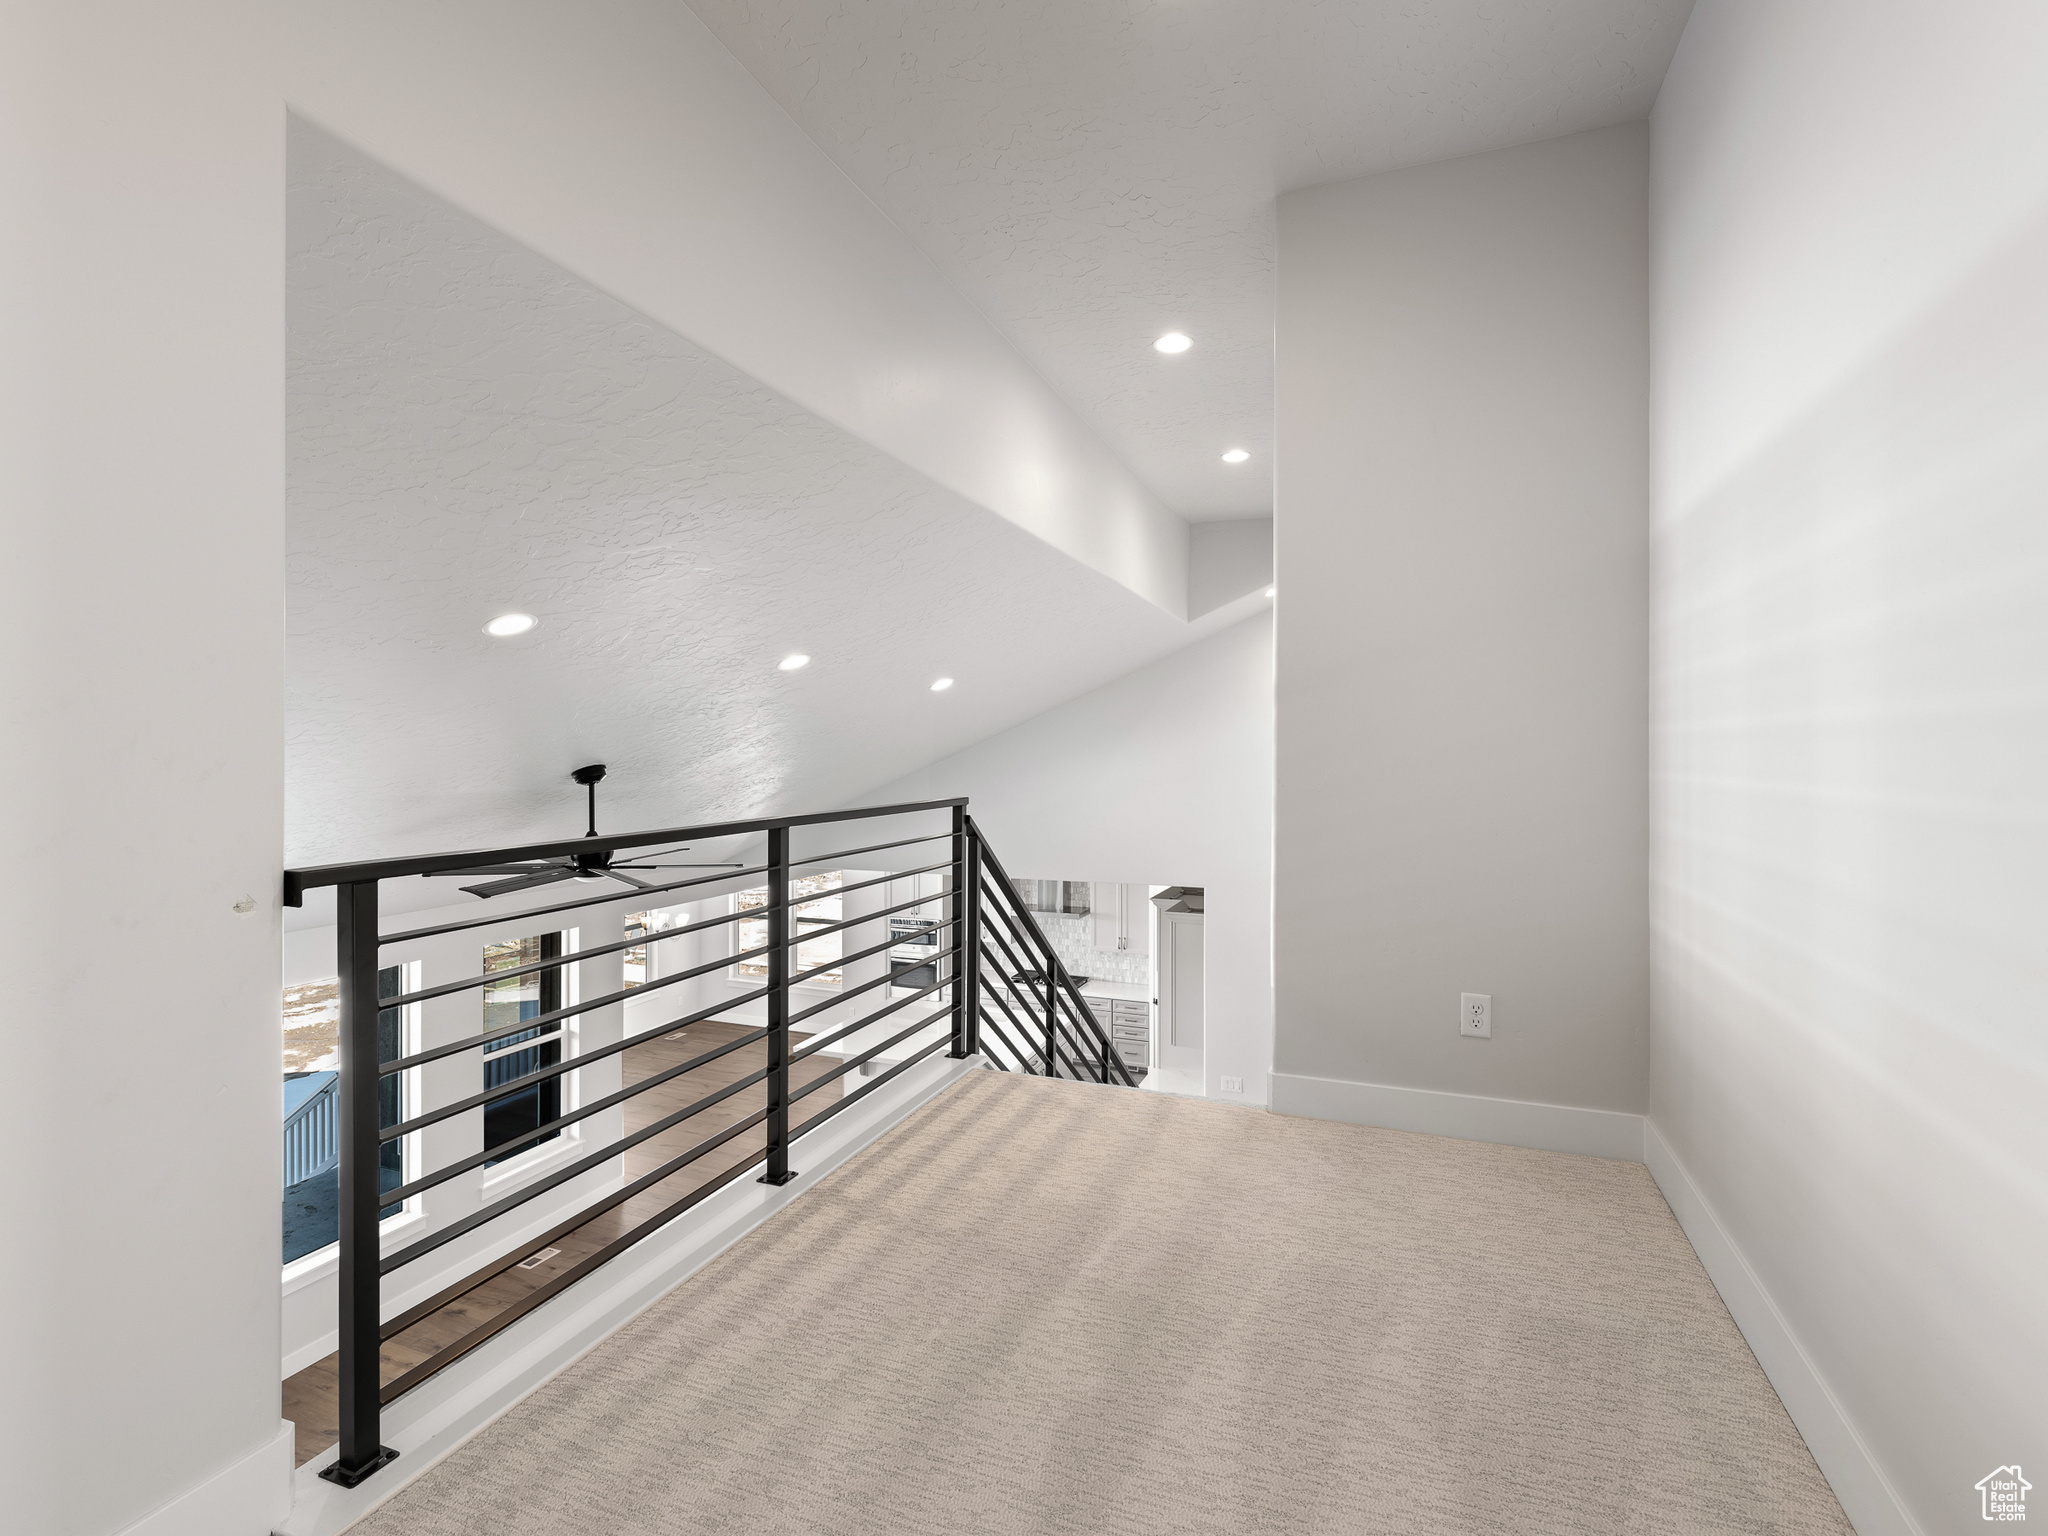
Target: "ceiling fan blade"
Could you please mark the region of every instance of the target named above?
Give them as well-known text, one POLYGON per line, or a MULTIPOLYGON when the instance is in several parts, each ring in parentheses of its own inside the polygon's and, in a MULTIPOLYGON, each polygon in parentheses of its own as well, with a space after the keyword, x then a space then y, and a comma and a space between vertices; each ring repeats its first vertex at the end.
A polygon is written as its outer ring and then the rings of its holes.
POLYGON ((671 853, 683 851, 688 851, 688 845, 681 845, 671 848, 655 850, 625 852, 624 857, 628 863, 637 864, 640 860, 658 858, 671 853))
POLYGON ((560 866, 546 863, 528 863, 524 864, 498 864, 470 866, 459 869, 440 871, 423 876, 425 878, 464 878, 482 875, 521 875, 538 873, 560 866))
POLYGON ((615 871, 621 869, 644 870, 671 869, 728 868, 742 868, 746 866, 736 861, 721 863, 646 864, 636 863, 624 865, 615 864, 609 867, 615 871))
POLYGON ((639 880, 631 875, 623 873, 615 867, 606 869, 605 874, 612 878, 623 882, 643 890, 651 890, 655 888, 647 882, 639 880))
POLYGON ((573 878, 577 872, 573 866, 553 866, 515 878, 462 887, 464 891, 482 898, 489 898, 573 878))

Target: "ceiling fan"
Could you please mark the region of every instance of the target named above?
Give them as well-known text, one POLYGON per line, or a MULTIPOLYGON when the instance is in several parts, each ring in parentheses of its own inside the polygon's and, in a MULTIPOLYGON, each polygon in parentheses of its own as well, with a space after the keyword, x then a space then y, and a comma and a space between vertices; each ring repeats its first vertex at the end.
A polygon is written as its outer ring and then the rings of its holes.
MULTIPOLYGON (((739 868, 738 862, 668 864, 639 862, 688 849, 684 846, 628 856, 630 862, 614 863, 612 852, 596 851, 540 861, 476 866, 441 872, 427 878, 490 876, 509 876, 459 888, 480 898, 489 898, 567 880, 591 882, 609 879, 643 889, 656 889, 629 871, 705 868, 739 868)), ((584 836, 595 839, 595 789, 608 770, 601 763, 575 769, 569 777, 588 790, 589 829, 584 836)))

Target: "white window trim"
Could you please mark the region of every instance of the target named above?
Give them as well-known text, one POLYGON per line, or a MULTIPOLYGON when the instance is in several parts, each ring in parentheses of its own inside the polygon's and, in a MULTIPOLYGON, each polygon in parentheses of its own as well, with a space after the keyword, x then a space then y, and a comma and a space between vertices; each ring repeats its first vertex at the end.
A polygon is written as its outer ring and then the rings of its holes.
MULTIPOLYGON (((485 1204, 554 1171, 558 1165, 588 1151, 582 1134, 584 1121, 562 1129, 556 1136, 513 1154, 499 1163, 479 1168, 478 1203, 485 1204)), ((560 1020, 558 1030, 564 1063, 581 1057, 581 1014, 560 1020)), ((571 1071, 561 1075, 560 1108, 564 1114, 580 1108, 580 1071, 571 1071)), ((562 966, 562 1006, 573 1007, 580 1001, 580 963, 562 966)), ((562 959, 580 953, 580 927, 562 928, 562 959)), ((504 1048, 513 1051, 528 1048, 523 1044, 504 1048)), ((486 1052, 483 1061, 502 1052, 486 1052)))
MULTIPOLYGON (((788 989, 792 992, 828 997, 843 995, 843 975, 842 984, 830 985, 819 982, 795 983, 788 989)), ((728 965, 724 975, 728 986, 735 991, 755 991, 765 985, 765 978, 742 977, 735 974, 737 965, 728 965)), ((740 952, 739 931, 744 918, 727 926, 728 955, 740 952)), ((731 892, 726 897, 729 912, 737 914, 740 910, 737 903, 740 892, 731 892)), ((836 889, 805 900, 824 900, 836 893, 836 889)), ((841 930, 843 951, 843 935, 848 930, 841 930)), ((836 919, 820 919, 829 922, 836 919)))
POLYGON ((478 1204, 486 1204, 557 1170, 560 1165, 583 1155, 588 1151, 581 1136, 582 1122, 564 1129, 557 1137, 515 1154, 501 1163, 481 1169, 483 1176, 478 1185, 478 1204))
MULTIPOLYGON (((339 1242, 325 1246, 282 1266, 281 1293, 288 1296, 339 1272, 339 1242)), ((379 1223, 380 1256, 387 1256, 413 1239, 416 1229, 427 1221, 424 1209, 416 1209, 422 1197, 407 1201, 403 1213, 379 1223)))

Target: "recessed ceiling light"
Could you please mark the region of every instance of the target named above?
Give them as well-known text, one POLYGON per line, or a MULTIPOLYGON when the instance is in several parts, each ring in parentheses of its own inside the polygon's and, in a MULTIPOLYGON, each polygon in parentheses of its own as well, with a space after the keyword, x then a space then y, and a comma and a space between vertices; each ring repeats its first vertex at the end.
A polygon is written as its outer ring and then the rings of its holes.
POLYGON ((1174 355, 1186 352, 1192 345, 1192 339, 1184 333, 1170 332, 1159 337, 1154 344, 1155 350, 1163 354, 1174 355))
POLYGON ((494 637, 505 638, 525 633, 536 626, 537 620, 529 614, 513 612, 498 616, 484 626, 484 632, 494 637))
POLYGON ((930 691, 938 692, 948 690, 953 684, 954 680, 950 678, 940 678, 931 685, 930 691))
POLYGON ((792 654, 782 659, 778 664, 779 670, 790 672, 801 669, 807 665, 811 658, 804 654, 792 654))
POLYGON ((1249 452, 1241 448, 1233 448, 1224 452, 1221 456, 1223 462, 1227 464, 1240 464, 1247 461, 1250 456, 1249 452))

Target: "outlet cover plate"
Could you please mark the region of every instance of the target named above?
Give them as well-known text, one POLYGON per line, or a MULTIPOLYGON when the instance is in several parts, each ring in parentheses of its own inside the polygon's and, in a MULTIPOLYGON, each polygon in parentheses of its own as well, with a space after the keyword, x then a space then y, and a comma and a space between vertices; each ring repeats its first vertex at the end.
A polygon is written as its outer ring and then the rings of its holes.
POLYGON ((1491 995, 1466 993, 1460 999, 1459 1031, 1462 1036, 1491 1039, 1491 995))

